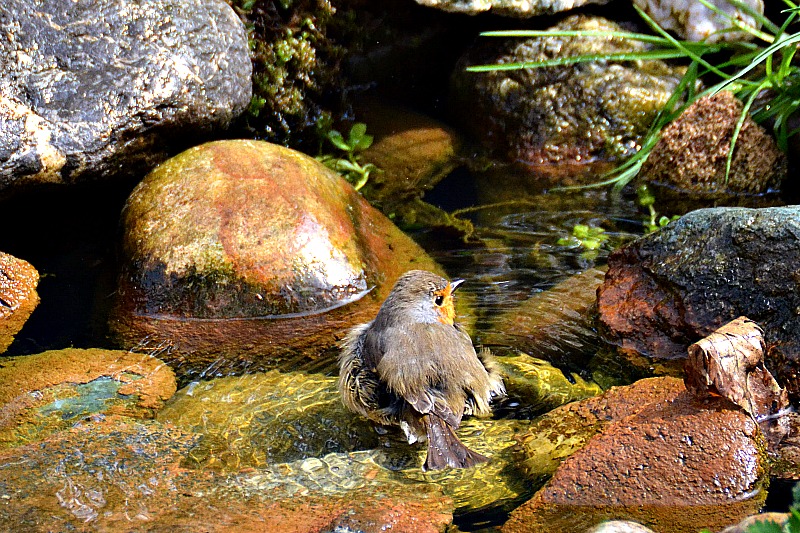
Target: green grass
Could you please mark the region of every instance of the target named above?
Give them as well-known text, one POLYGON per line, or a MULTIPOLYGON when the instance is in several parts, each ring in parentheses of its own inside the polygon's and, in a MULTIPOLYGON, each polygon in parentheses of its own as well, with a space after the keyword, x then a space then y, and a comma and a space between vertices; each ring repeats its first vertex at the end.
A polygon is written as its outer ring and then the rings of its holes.
POLYGON ((800 68, 792 64, 800 39, 800 32, 790 32, 789 28, 800 13, 800 8, 791 0, 782 0, 786 7, 781 13, 784 18, 779 24, 750 9, 739 0, 728 1, 753 17, 761 26, 761 30, 743 25, 705 0, 697 0, 719 15, 730 20, 734 31, 746 31, 754 37, 755 42, 699 43, 675 39, 637 6, 637 11, 654 33, 650 34, 614 31, 494 31, 480 34, 489 37, 588 37, 629 39, 648 44, 651 49, 640 52, 597 54, 558 58, 545 61, 471 66, 466 69, 472 72, 554 67, 593 61, 683 60, 689 63, 684 76, 642 140, 639 151, 591 186, 613 185, 618 191, 633 180, 660 137, 662 129, 680 115, 687 107, 700 98, 725 90, 731 91, 744 103, 742 113, 735 127, 726 164, 726 179, 729 174, 735 144, 748 112, 757 123, 771 123, 779 147, 786 152, 789 138, 798 133, 800 128, 791 129, 788 118, 800 107, 800 68))

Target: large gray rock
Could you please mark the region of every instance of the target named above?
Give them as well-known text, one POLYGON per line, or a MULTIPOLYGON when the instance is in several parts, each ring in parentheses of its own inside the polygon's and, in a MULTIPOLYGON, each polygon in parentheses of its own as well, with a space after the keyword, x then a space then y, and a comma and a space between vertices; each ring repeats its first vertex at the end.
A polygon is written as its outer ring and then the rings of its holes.
POLYGON ((607 339, 633 360, 642 355, 661 360, 672 360, 686 356, 688 346, 739 316, 745 316, 762 326, 768 348, 767 365, 796 401, 800 396, 800 313, 800 205, 764 209, 726 208, 703 209, 689 213, 659 232, 649 235, 615 251, 608 258, 609 267, 604 283, 597 292, 600 327, 607 339))
POLYGON ((245 29, 233 10, 220 0, 158 0, 144 3, 121 0, 76 1, 47 0, 33 4, 24 0, 8 0, 0 5, 0 129, 0 194, 22 186, 47 183, 71 183, 104 176, 142 174, 193 139, 230 124, 244 109, 251 97, 251 66, 245 29))

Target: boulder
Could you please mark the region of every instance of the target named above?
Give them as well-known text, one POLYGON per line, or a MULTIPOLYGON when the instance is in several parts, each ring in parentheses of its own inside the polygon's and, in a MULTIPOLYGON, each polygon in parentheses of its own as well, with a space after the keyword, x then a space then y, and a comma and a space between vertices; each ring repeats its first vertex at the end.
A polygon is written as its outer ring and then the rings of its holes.
POLYGON ((0 353, 4 353, 13 341, 15 336, 23 326, 39 303, 39 297, 36 290, 39 280, 39 274, 35 268, 27 262, 5 253, 0 252, 0 353))
POLYGON ((734 194, 763 194, 778 188, 787 173, 787 157, 779 149, 775 140, 765 129, 754 122, 748 114, 739 132, 734 150, 729 173, 726 177, 727 160, 734 131, 742 113, 743 105, 730 91, 723 91, 711 96, 703 97, 692 104, 675 120, 664 128, 660 138, 642 165, 640 175, 649 182, 687 193, 700 198, 734 194))
POLYGON ((415 268, 443 272, 425 252, 361 197, 344 179, 307 155, 261 141, 219 141, 192 148, 158 167, 133 191, 123 211, 122 271, 109 328, 120 345, 131 348, 145 339, 151 348, 166 352, 159 356, 186 374, 202 373, 211 375, 271 368, 290 358, 314 358, 332 350, 350 327, 372 319, 396 280, 403 272, 415 268))
POLYGON ((800 355, 800 299, 797 265, 800 260, 800 206, 787 206, 761 209, 735 208, 712 208, 693 211, 660 231, 641 238, 613 252, 608 259, 609 268, 598 294, 599 325, 605 337, 635 364, 647 365, 650 360, 678 360, 686 357, 688 346, 713 332, 724 324, 743 315, 762 326, 768 348, 766 365, 795 402, 800 396, 800 382, 797 378, 800 355))
POLYGON ((118 176, 140 176, 175 152, 217 130, 225 128, 246 108, 251 96, 251 65, 245 28, 229 5, 217 0, 160 0, 144 3, 125 0, 103 0, 92 2, 50 0, 32 5, 24 0, 9 0, 0 7, 0 25, 5 29, 0 47, 0 194, 28 186, 47 184, 68 184, 118 176))
MULTIPOLYGON (((724 398, 701 400, 686 391, 678 380, 671 378, 652 378, 630 386, 613 389, 603 396, 560 408, 546 416, 556 421, 563 411, 585 414, 576 420, 583 427, 599 433, 587 440, 584 446, 564 460, 548 483, 530 500, 515 510, 502 529, 508 533, 531 531, 571 532, 586 529, 604 520, 623 519, 639 522, 658 532, 693 533, 703 526, 716 530, 736 522, 760 509, 766 496, 764 486, 767 469, 766 442, 755 421, 746 413, 724 398)), ((524 449, 530 449, 535 440, 522 438, 524 449)))
MULTIPOLYGON (((643 44, 629 40, 587 36, 571 37, 515 38, 484 40, 460 59, 453 74, 451 108, 453 117, 498 158, 523 162, 534 168, 558 165, 597 163, 620 160, 636 152, 642 138, 671 95, 682 75, 681 71, 660 61, 630 62, 588 62, 571 65, 513 70, 498 70, 479 73, 465 71, 466 67, 476 65, 544 61, 588 54, 621 53, 645 50, 643 44)), ((552 28, 556 31, 621 31, 620 27, 605 19, 573 15, 552 28)))

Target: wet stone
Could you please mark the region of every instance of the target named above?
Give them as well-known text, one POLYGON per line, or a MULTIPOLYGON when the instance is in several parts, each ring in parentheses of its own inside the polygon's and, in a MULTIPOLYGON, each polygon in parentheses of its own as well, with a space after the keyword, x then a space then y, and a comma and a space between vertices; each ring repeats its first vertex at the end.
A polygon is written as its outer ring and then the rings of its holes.
POLYGON ((4 352, 13 341, 15 336, 25 323, 40 301, 36 290, 39 279, 39 274, 34 267, 25 261, 4 253, 0 252, 0 353, 4 352))
POLYGON ((231 7, 215 0, 159 0, 145 3, 121 0, 78 2, 54 0, 32 4, 24 0, 6 0, 0 8, 0 25, 5 29, 0 52, 0 194, 41 185, 72 184, 101 178, 141 176, 176 151, 227 127, 245 108, 251 99, 251 67, 246 30, 231 7))
POLYGON ((762 209, 732 208, 700 209, 687 214, 660 231, 646 236, 613 252, 608 259, 609 269, 598 293, 599 326, 604 338, 632 363, 647 368, 655 361, 683 361, 689 345, 712 333, 724 324, 740 316, 745 316, 762 326, 768 349, 766 365, 794 401, 800 396, 800 380, 796 380, 800 350, 800 296, 796 266, 800 258, 800 207, 788 206, 762 209))
POLYGON ((548 15, 571 10, 585 5, 606 3, 610 0, 416 0, 419 4, 450 12, 474 15, 481 13, 491 12, 492 14, 518 18, 527 18, 542 15, 548 15))
POLYGON ((40 440, 55 432, 61 431, 88 416, 118 414, 140 418, 152 418, 176 390, 175 375, 163 362, 149 356, 120 351, 93 349, 65 349, 33 355, 0 359, 0 449, 40 440))
POLYGON ((110 327, 117 342, 130 349, 147 339, 147 348, 165 351, 160 356, 183 374, 221 375, 268 369, 294 356, 312 359, 333 351, 339 338, 353 325, 371 320, 398 276, 414 267, 443 273, 424 251, 360 196, 346 181, 314 159, 293 150, 264 142, 239 140, 209 143, 192 148, 161 165, 144 179, 129 197, 123 212, 123 265, 110 327))
MULTIPOLYGON (((482 72, 466 72, 466 66, 504 63, 541 61, 587 54, 620 53, 645 50, 643 44, 624 39, 580 36, 576 37, 521 38, 484 40, 459 60, 452 78, 453 96, 451 103, 453 117, 499 159, 524 162, 533 168, 559 165, 597 163, 618 160, 637 152, 641 139, 669 98, 681 77, 681 72, 660 61, 581 63, 558 67, 482 72)), ((620 31, 620 27, 606 19, 575 15, 550 29, 572 31, 620 31)))
MULTIPOLYGON (((758 510, 767 496, 763 486, 767 469, 766 442, 755 421, 723 397, 703 402, 686 392, 679 381, 671 378, 653 378, 628 387, 615 388, 605 395, 561 408, 547 415, 551 421, 560 418, 563 426, 566 412, 582 426, 577 435, 593 429, 597 434, 585 440, 585 445, 564 460, 548 483, 529 501, 515 510, 503 528, 503 532, 542 531, 564 532, 585 529, 605 519, 627 519, 637 521, 659 532, 694 532, 703 525, 715 529, 731 524, 758 510)), ((531 460, 535 456, 537 440, 534 436, 546 428, 535 424, 521 441, 531 460)), ((550 438, 561 432, 551 430, 550 438)), ((547 441, 543 434, 538 442, 547 441)))

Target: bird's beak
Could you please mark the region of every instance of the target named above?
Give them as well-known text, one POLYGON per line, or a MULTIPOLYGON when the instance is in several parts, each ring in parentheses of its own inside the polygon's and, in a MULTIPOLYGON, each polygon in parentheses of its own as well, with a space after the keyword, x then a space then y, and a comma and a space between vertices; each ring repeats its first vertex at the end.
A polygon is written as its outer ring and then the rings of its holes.
POLYGON ((454 293, 459 286, 465 282, 465 280, 463 279, 456 279, 450 282, 450 294, 454 293))

